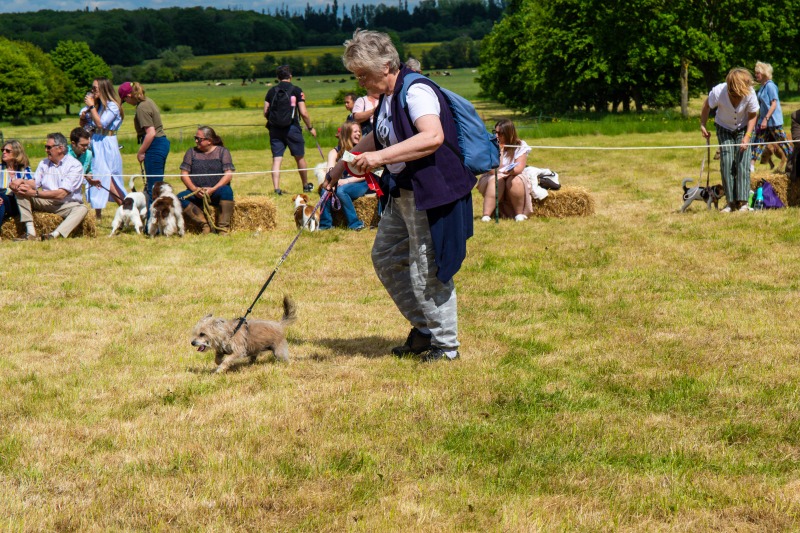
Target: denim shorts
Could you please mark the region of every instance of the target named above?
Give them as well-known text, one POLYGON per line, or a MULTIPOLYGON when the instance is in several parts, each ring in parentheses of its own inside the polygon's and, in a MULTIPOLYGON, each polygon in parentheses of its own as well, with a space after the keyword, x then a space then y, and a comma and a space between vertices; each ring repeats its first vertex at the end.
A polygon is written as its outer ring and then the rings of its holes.
POLYGON ((288 147, 292 156, 296 157, 300 157, 304 156, 304 141, 302 131, 297 123, 285 128, 269 128, 271 153, 273 157, 282 157, 288 145, 288 147))

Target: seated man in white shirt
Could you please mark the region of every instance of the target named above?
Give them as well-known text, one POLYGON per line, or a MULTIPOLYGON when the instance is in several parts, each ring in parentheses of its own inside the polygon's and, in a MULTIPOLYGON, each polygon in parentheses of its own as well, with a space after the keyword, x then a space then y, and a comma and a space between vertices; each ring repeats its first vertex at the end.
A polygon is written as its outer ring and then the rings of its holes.
POLYGON ((83 166, 79 161, 67 153, 68 147, 67 139, 60 133, 52 133, 47 135, 45 147, 48 157, 40 162, 35 172, 34 180, 13 180, 10 185, 11 190, 15 193, 20 213, 20 221, 26 225, 26 236, 14 240, 18 241, 37 240, 32 214, 32 210, 54 213, 62 217, 63 221, 53 232, 42 236, 42 241, 68 236, 83 220, 89 212, 82 201, 81 190, 83 179, 83 166))

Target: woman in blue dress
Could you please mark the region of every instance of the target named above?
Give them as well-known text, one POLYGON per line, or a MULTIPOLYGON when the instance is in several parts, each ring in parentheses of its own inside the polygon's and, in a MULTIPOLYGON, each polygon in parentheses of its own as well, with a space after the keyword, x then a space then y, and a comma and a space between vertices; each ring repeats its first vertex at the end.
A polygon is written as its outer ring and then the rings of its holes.
POLYGON ((85 100, 86 107, 82 118, 88 119, 92 127, 93 177, 101 182, 101 187, 91 187, 87 193, 91 205, 95 210, 97 219, 101 218, 102 210, 108 202, 110 194, 117 204, 121 205, 126 193, 122 177, 123 171, 122 160, 116 134, 122 124, 124 113, 112 84, 106 77, 93 80, 91 92, 86 95, 85 100))

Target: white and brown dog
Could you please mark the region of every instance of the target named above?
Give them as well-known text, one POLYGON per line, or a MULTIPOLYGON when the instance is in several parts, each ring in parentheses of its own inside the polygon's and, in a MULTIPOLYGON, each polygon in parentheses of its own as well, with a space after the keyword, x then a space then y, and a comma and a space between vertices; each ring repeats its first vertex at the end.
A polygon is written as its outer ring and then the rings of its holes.
POLYGON ((294 216, 297 228, 304 228, 310 231, 316 231, 319 227, 320 219, 320 215, 319 211, 314 212, 314 206, 309 205, 309 197, 305 194, 299 194, 292 197, 295 207, 294 216))
POLYGON ((684 193, 683 196, 684 203, 679 211, 684 213, 691 203, 696 200, 701 200, 706 202, 709 210, 713 204, 717 210, 720 199, 725 196, 723 187, 719 184, 713 186, 703 187, 687 187, 687 183, 693 182, 692 178, 685 178, 682 183, 684 193))
POLYGON ((137 234, 141 234, 144 225, 143 222, 147 215, 147 203, 145 194, 140 192, 130 192, 124 199, 122 205, 118 206, 112 225, 110 236, 113 236, 119 229, 133 226, 137 234))
POLYGON ((270 349, 279 360, 289 363, 288 343, 286 339, 286 328, 297 319, 295 305, 287 295, 283 297, 283 316, 280 321, 248 320, 233 334, 240 319, 228 320, 214 317, 210 314, 201 319, 194 327, 191 345, 196 347, 199 352, 204 352, 208 349, 215 349, 216 373, 222 373, 228 370, 231 365, 249 360, 253 364, 259 354, 270 349))
POLYGON ((147 224, 147 234, 152 237, 159 233, 165 236, 170 236, 176 233, 182 237, 185 232, 185 225, 182 213, 182 207, 180 201, 174 193, 172 186, 165 182, 158 182, 154 184, 152 192, 153 201, 150 208, 150 214, 147 224))

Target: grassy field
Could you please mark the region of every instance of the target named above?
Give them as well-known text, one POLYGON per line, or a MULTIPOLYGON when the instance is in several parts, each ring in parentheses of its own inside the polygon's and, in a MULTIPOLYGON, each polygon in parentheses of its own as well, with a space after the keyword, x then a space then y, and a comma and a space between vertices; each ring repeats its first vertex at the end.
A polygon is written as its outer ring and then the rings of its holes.
MULTIPOLYGON (((259 83, 242 86, 241 80, 227 80, 220 86, 204 82, 194 82, 145 85, 147 95, 161 107, 164 126, 173 143, 173 150, 182 154, 189 146, 198 125, 205 124, 213 127, 226 139, 235 139, 240 147, 253 148, 269 146, 263 113, 264 98, 269 86, 259 83), (246 101, 247 109, 231 108, 230 99, 240 97, 246 101), (194 109, 198 102, 203 102, 203 110, 194 109)), ((304 91, 311 118, 318 131, 322 145, 329 149, 336 145, 335 130, 347 116, 344 106, 332 106, 332 99, 341 88, 355 89, 355 81, 348 76, 311 76, 293 80, 304 91), (336 83, 324 83, 331 79, 337 79, 336 83)), ((31 154, 40 154, 43 136, 52 131, 68 132, 77 125, 77 116, 63 116, 63 109, 57 109, 47 116, 51 121, 32 126, 20 126, 0 121, 3 138, 20 138, 31 154)), ((477 75, 473 68, 452 70, 452 75, 433 77, 439 84, 476 101, 479 90, 475 80, 477 75)), ((132 154, 136 151, 133 121, 134 107, 123 105, 127 116, 119 132, 120 141, 124 147, 123 152, 132 154)), ((509 114, 508 110, 491 101, 477 101, 478 110, 489 120, 496 116, 509 114)), ((313 147, 313 140, 307 135, 307 141, 313 147)), ((73 113, 80 108, 74 107, 73 113)))
MULTIPOLYGON (((289 56, 298 57, 303 57, 307 63, 313 63, 320 57, 328 53, 339 57, 344 49, 342 45, 335 46, 301 47, 296 50, 265 52, 252 52, 236 54, 224 54, 194 57, 184 62, 183 66, 187 68, 197 68, 207 62, 211 63, 215 66, 220 65, 229 65, 237 58, 243 58, 252 63, 261 62, 266 55, 271 55, 278 59, 289 56)), ((439 42, 431 42, 427 43, 414 43, 406 45, 407 54, 419 58, 421 54, 440 44, 439 42)), ((158 60, 145 61, 146 64, 158 60)))
MULTIPOLYGON (((536 148, 528 162, 559 171, 563 183, 588 188, 598 204, 590 218, 476 224, 465 264, 457 276, 462 357, 458 362, 427 365, 386 355, 409 330, 374 275, 369 257, 373 231, 304 234, 252 314, 257 317, 278 318, 283 293, 296 299, 300 318, 289 334, 292 363, 286 366, 266 358, 223 376, 210 375, 214 362, 188 345, 193 324, 208 312, 231 318, 242 315, 295 234, 290 196, 277 197, 278 227, 272 232, 148 240, 129 234, 109 239, 112 208, 107 209, 97 238, 38 243, 0 242, 0 306, 4 324, 0 336, 0 523, 4 530, 419 531, 794 531, 800 528, 800 351, 798 347, 800 234, 796 210, 724 215, 695 206, 680 215, 681 178, 697 176, 704 150, 608 151, 536 148)), ((625 126, 594 126, 609 133, 526 137, 536 146, 608 147, 702 145, 698 130, 623 134, 625 126)), ((239 149, 232 143, 238 171, 259 172, 270 165, 263 149, 239 149)), ((236 196, 260 195, 271 189, 266 174, 235 177, 236 196)), ((167 123, 234 120, 227 111, 166 114, 167 123)), ((282 185, 291 195, 301 188, 296 172, 285 172, 282 185)), ((137 169, 132 154, 124 154, 126 171, 137 169)), ((167 171, 176 171, 180 154, 171 154, 167 171)), ((475 215, 482 201, 475 192, 475 215)))

